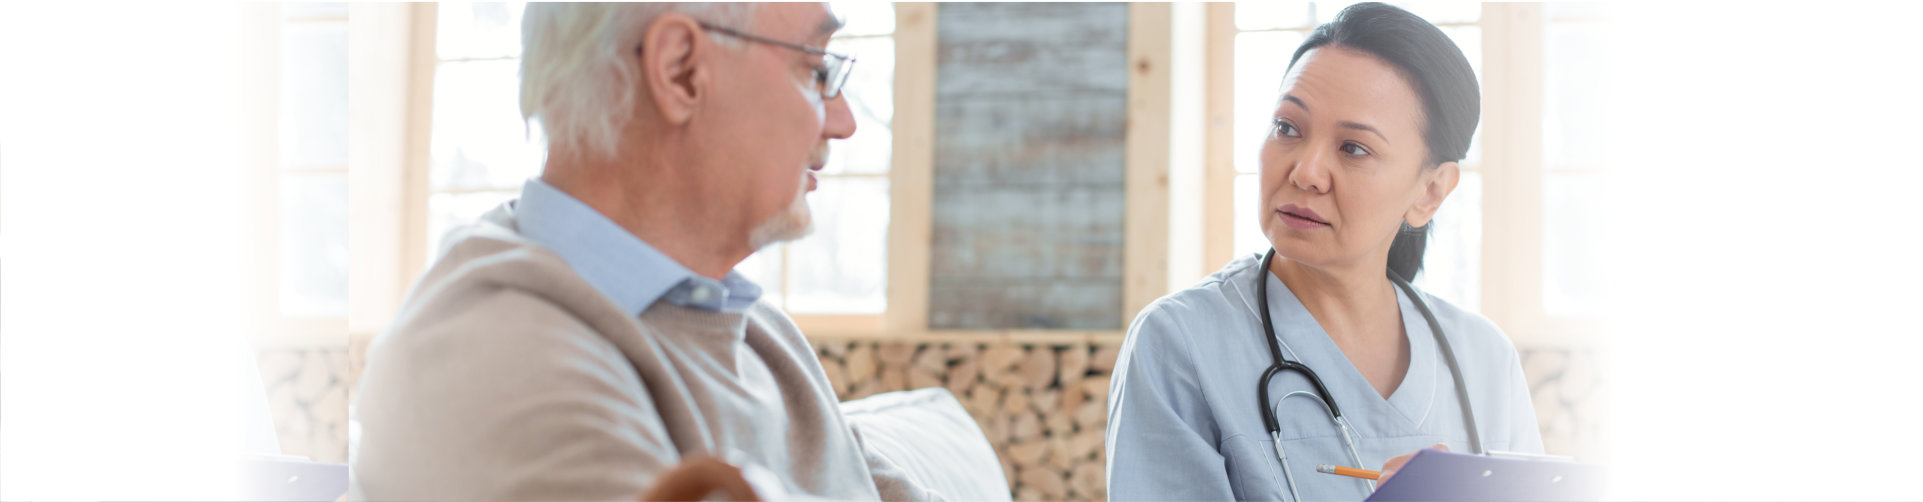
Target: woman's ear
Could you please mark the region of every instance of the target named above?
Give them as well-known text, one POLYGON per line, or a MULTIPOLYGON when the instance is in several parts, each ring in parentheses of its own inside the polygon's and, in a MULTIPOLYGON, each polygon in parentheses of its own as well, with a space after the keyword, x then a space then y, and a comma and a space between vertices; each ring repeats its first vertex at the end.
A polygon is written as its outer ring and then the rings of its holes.
POLYGON ((666 124, 679 125, 690 119, 705 91, 712 69, 707 67, 706 54, 712 47, 696 20, 681 13, 665 13, 648 25, 641 42, 639 78, 643 96, 666 124))
POLYGON ((1436 168, 1425 174, 1418 187, 1419 193, 1414 205, 1405 214, 1405 220, 1411 227, 1420 227, 1429 223, 1442 203, 1458 184, 1460 175, 1458 162, 1451 161, 1442 163, 1436 168))

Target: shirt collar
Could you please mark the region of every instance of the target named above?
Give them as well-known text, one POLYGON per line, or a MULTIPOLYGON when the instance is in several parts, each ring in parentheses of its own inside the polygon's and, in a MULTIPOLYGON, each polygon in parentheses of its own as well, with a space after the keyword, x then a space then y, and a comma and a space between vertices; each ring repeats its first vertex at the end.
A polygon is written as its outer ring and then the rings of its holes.
POLYGON ((763 294, 758 285, 733 270, 719 281, 696 274, 576 198, 534 177, 526 182, 514 212, 516 226, 523 236, 555 253, 587 282, 629 314, 637 316, 656 301, 665 299, 677 305, 733 313, 745 311, 763 294))

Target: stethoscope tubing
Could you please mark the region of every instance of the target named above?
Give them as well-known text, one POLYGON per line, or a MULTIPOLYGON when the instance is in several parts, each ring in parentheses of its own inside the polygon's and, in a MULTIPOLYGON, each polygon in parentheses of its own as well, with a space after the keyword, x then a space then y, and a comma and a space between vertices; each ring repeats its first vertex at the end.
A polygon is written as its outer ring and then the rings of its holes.
MULTIPOLYGON (((1274 362, 1263 374, 1258 384, 1259 404, 1262 408, 1264 426, 1270 435, 1279 438, 1280 427, 1274 411, 1269 408, 1269 382, 1274 375, 1286 371, 1296 371, 1302 373, 1312 385, 1334 421, 1342 425, 1345 421, 1339 407, 1318 375, 1304 364, 1284 358, 1279 343, 1279 336, 1274 327, 1267 295, 1267 277, 1275 255, 1274 249, 1270 249, 1262 259, 1260 279, 1257 284, 1257 297, 1265 335, 1274 362)), ((1390 269, 1387 273, 1389 280, 1407 294, 1426 321, 1451 372, 1459 396, 1464 422, 1466 426, 1472 453, 1481 453, 1483 448, 1465 379, 1456 356, 1438 321, 1423 299, 1406 280, 1390 269)))

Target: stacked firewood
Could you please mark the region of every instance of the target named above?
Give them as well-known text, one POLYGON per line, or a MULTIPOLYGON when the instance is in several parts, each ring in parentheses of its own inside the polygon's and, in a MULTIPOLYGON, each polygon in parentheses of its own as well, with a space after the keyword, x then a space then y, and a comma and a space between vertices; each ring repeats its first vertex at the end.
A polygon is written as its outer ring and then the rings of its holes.
POLYGON ((349 382, 346 349, 272 349, 259 352, 257 361, 269 409, 282 451, 286 454, 307 456, 316 461, 338 463, 347 461, 348 437, 347 413, 349 382))
POLYGON ((1016 500, 1105 500, 1105 459, 1104 437, 1109 380, 1119 349, 1118 345, 983 343, 923 343, 855 341, 821 341, 816 343, 824 370, 842 400, 852 400, 883 392, 941 386, 951 391, 975 419, 996 451, 1016 500))
POLYGON ((1603 462, 1599 446, 1604 440, 1600 414, 1605 408, 1603 381, 1595 352, 1590 350, 1544 348, 1521 351, 1523 373, 1529 385, 1545 448, 1548 453, 1573 456, 1587 462, 1603 462))

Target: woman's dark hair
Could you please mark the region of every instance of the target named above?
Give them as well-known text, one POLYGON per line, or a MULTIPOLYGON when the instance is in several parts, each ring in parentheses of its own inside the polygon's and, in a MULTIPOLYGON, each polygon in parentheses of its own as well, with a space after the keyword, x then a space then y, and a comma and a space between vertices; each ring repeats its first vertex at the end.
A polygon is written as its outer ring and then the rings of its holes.
MULTIPOLYGON (((1480 95, 1478 83, 1465 55, 1439 28, 1419 17, 1400 8, 1376 2, 1354 4, 1340 11, 1332 21, 1316 28, 1295 51, 1289 63, 1289 69, 1309 50, 1332 44, 1362 51, 1386 62, 1405 78, 1423 103, 1423 132, 1428 151, 1428 166, 1461 160, 1465 155, 1479 119, 1480 95)), ((1420 268, 1431 224, 1412 228, 1404 223, 1391 245, 1388 260, 1389 269, 1405 279, 1412 280, 1420 268)))

